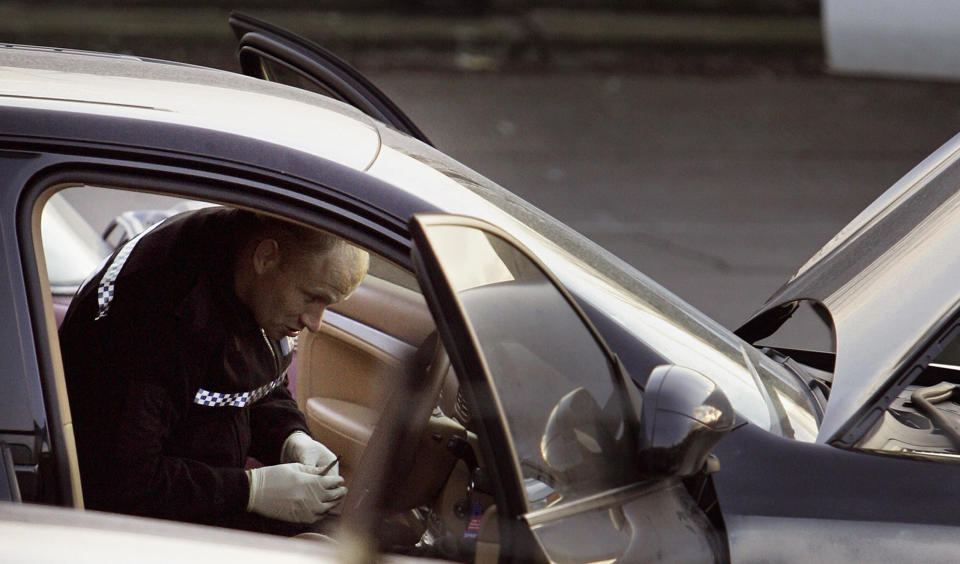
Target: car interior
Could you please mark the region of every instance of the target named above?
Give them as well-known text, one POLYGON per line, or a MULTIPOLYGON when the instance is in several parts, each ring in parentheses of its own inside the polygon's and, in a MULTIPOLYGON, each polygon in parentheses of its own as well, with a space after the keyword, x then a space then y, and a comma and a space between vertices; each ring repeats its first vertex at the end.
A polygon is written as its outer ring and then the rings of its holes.
MULTIPOLYGON (((960 415, 960 341, 957 327, 951 327, 935 341, 938 351, 924 370, 911 373, 889 388, 877 402, 885 407, 882 411, 872 410, 864 418, 874 417, 867 422, 866 429, 856 442, 855 448, 881 454, 946 461, 960 459, 960 427, 956 423, 960 415)), ((823 307, 813 308, 809 302, 796 304, 788 322, 781 326, 770 340, 762 340, 758 346, 772 346, 772 353, 785 361, 802 363, 805 372, 812 375, 811 388, 825 407, 833 378, 836 336, 829 312, 823 307), (790 347, 779 346, 781 342, 791 343, 790 347)))
MULTIPOLYGON (((412 370, 420 387, 423 406, 404 406, 422 413, 401 448, 401 468, 391 469, 391 484, 403 483, 404 487, 388 490, 389 514, 378 529, 379 543, 392 552, 426 555, 470 562, 492 562, 497 560, 499 531, 492 492, 484 491, 477 479, 484 465, 470 413, 415 277, 408 271, 372 253, 370 271, 358 290, 348 300, 327 309, 320 332, 302 331, 296 346, 296 357, 288 372, 290 389, 304 413, 312 435, 340 456, 340 471, 351 490, 342 506, 354 503, 350 497, 363 488, 357 483, 369 442, 375 437, 381 415, 387 412, 394 388, 412 370)), ((48 330, 54 335, 79 281, 74 275, 74 285, 50 283, 47 273, 55 271, 53 248, 70 238, 85 237, 93 255, 104 255, 102 245, 109 234, 108 252, 135 232, 117 235, 118 225, 127 230, 131 224, 117 219, 86 227, 63 195, 56 196, 34 214, 34 231, 36 236, 40 217, 45 225, 51 212, 67 210, 74 225, 66 229, 44 228, 38 253, 46 253, 46 260, 37 260, 41 281, 48 287, 48 330), (101 233, 100 241, 92 241, 89 232, 101 233)), ((76 200, 87 186, 72 186, 65 194, 76 200)), ((163 220, 169 213, 140 214, 154 220, 163 220)), ((119 203, 98 204, 101 209, 127 205, 118 197, 119 203)), ((89 260, 76 268, 91 268, 89 260)), ((133 230, 150 226, 147 220, 133 230)), ((179 211, 196 206, 179 206, 179 211)))
MULTIPOLYGON (((488 382, 464 387, 439 338, 437 325, 414 273, 372 252, 369 273, 351 298, 327 308, 319 332, 301 331, 287 381, 314 438, 336 453, 349 491, 334 512, 348 525, 363 515, 363 530, 372 532, 381 551, 475 563, 495 562, 517 542, 534 542, 554 560, 580 560, 588 544, 593 558, 626 551, 633 537, 649 530, 629 527, 596 503, 620 502, 621 489, 635 486, 640 465, 628 463, 635 456, 639 400, 620 393, 631 385, 625 374, 613 368, 593 332, 540 267, 507 240, 471 226, 436 225, 424 232, 472 333, 472 339, 487 366, 488 382), (501 536, 515 521, 498 520, 498 500, 538 521, 523 531, 536 541, 501 536), (482 402, 495 402, 499 413, 477 417, 472 394, 491 394, 482 402), (493 475, 513 461, 518 482, 494 483, 493 475), (610 537, 598 546, 577 539, 589 530, 610 537), (506 452, 496 469, 485 455, 488 448, 506 452), (577 520, 594 523, 585 529, 577 520)), ((208 202, 165 201, 166 209, 149 210, 130 189, 77 184, 50 186, 35 203, 31 228, 56 387, 66 390, 56 331, 76 287, 110 256, 114 247, 155 221, 208 202), (53 250, 66 238, 87 240, 92 260, 78 262, 78 272, 51 282, 53 250), (86 218, 69 229, 41 229, 47 211, 73 206, 76 213, 51 214, 86 218)), ((702 509, 714 520, 717 506, 703 473, 691 486, 702 509)), ((75 447, 67 445, 75 507, 83 507, 75 447)), ((65 437, 73 438, 66 391, 59 395, 65 437)), ((686 487, 676 483, 667 495, 672 503, 699 514, 678 492, 686 487)), ((706 534, 706 520, 697 522, 695 538, 706 534)))
POLYGON ((948 344, 926 368, 894 396, 885 410, 858 444, 858 448, 883 453, 938 460, 960 460, 960 427, 956 422, 960 420, 960 340, 947 339, 948 344))

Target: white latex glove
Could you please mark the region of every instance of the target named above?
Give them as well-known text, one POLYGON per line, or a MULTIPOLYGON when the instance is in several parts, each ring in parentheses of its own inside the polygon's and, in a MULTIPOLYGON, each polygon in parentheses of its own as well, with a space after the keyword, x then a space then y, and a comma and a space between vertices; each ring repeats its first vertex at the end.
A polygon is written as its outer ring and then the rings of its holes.
POLYGON ((247 510, 270 518, 299 523, 313 523, 338 503, 346 493, 347 489, 343 485, 344 479, 339 476, 320 475, 320 468, 297 463, 290 463, 253 469, 246 471, 250 481, 250 492, 247 510))
MULTIPOLYGON (((281 452, 281 463, 298 462, 310 466, 315 466, 322 469, 326 467, 336 459, 336 455, 320 442, 314 440, 307 434, 301 431, 295 431, 288 436, 283 445, 281 452)), ((327 471, 326 476, 339 476, 339 462, 327 471)))

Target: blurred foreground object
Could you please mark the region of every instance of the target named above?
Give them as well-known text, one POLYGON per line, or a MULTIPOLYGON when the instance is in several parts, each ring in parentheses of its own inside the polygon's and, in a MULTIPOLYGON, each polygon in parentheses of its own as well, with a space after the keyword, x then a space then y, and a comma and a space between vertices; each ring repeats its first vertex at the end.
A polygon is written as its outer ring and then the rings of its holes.
POLYGON ((828 67, 837 73, 874 74, 883 76, 955 80, 960 79, 960 4, 952 0, 933 0, 911 3, 888 0, 824 0, 822 17, 828 67))

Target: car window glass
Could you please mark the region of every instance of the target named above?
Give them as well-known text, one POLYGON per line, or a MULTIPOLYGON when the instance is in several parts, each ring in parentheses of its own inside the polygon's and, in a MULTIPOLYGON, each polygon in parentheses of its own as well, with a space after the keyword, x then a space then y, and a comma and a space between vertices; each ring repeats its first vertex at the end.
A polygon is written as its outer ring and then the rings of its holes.
POLYGON ((625 443, 625 425, 621 393, 615 387, 608 359, 589 329, 547 276, 527 257, 503 239, 477 229, 458 226, 428 226, 429 241, 459 301, 483 359, 510 436, 514 455, 524 481, 528 509, 535 509, 592 494, 626 483, 627 477, 617 469, 628 465, 616 452, 625 443))
POLYGON ((51 285, 56 291, 65 288, 64 292, 70 293, 112 252, 112 248, 106 243, 94 229, 70 204, 61 194, 54 194, 44 208, 41 217, 41 230, 48 276, 51 285))
POLYGON ((414 275, 409 271, 391 262, 377 254, 371 253, 368 271, 368 275, 396 284, 404 288, 420 293, 420 287, 414 275))
POLYGON ((807 442, 815 442, 818 431, 818 422, 816 417, 809 407, 810 401, 808 395, 793 386, 786 385, 785 381, 769 376, 762 380, 772 393, 772 403, 778 405, 779 422, 783 436, 807 442))
POLYGON ((258 56, 257 59, 263 72, 265 79, 274 82, 307 90, 337 99, 340 97, 303 73, 284 63, 266 57, 258 56))

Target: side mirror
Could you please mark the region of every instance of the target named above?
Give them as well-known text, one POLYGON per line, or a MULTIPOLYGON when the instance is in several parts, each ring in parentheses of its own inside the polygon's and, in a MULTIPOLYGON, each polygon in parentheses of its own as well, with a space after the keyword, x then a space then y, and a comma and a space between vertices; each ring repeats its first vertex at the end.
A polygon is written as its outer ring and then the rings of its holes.
POLYGON ((733 427, 735 420, 733 409, 727 397, 712 380, 694 370, 674 365, 662 365, 653 369, 646 385, 641 418, 641 430, 644 447, 642 458, 646 471, 653 474, 684 477, 694 475, 702 469, 712 449, 733 427))

